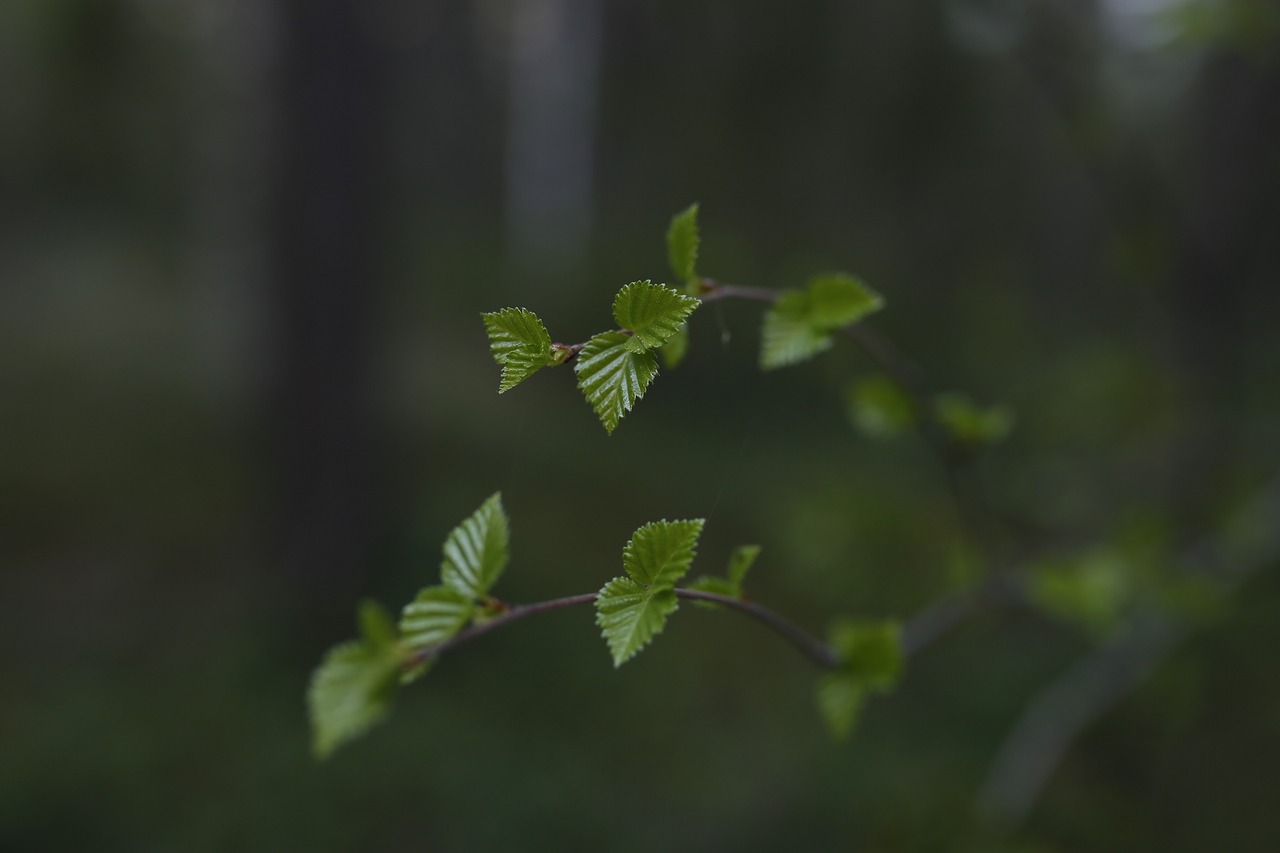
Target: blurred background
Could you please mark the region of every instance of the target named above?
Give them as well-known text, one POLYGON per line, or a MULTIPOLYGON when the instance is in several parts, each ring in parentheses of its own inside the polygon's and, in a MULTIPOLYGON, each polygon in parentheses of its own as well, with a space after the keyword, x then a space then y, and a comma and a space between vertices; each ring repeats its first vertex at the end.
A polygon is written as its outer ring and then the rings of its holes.
POLYGON ((5 615, 0 660, 0 847, 9 850, 1240 850, 1278 850, 1280 522, 1280 7, 1269 0, 804 0, 783 3, 673 0, 9 0, 0 7, 0 597, 5 615), (499 488, 513 521, 513 561, 496 594, 524 602, 594 590, 616 573, 630 531, 654 518, 708 517, 695 573, 719 572, 734 545, 762 544, 751 593, 819 633, 835 614, 906 618, 999 570, 1018 576, 1033 605, 980 609, 914 658, 898 693, 869 705, 849 742, 833 744, 812 704, 814 671, 784 644, 741 616, 683 608, 652 648, 615 673, 587 608, 552 613, 460 648, 399 698, 392 720, 321 766, 311 760, 303 692, 325 648, 354 634, 354 604, 366 595, 396 608, 436 577, 447 531, 499 488), (610 439, 563 371, 546 371, 501 398, 478 313, 517 304, 539 312, 556 340, 576 343, 609 326, 612 293, 632 279, 667 280, 663 234, 671 214, 702 202, 701 273, 738 284, 797 288, 814 272, 849 269, 884 293, 889 308, 870 322, 924 369, 932 386, 1012 411, 1013 433, 960 467, 959 509, 934 451, 916 434, 888 440, 855 429, 845 392, 876 366, 849 341, 812 364, 762 375, 756 367, 760 306, 723 302, 697 312, 687 363, 663 375, 610 439))

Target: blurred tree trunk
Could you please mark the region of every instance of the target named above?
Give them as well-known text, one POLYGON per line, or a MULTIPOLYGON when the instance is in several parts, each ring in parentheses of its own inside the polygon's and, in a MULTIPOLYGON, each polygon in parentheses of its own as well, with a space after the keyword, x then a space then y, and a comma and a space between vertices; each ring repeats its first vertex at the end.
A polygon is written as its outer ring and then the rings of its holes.
POLYGON ((1193 434, 1185 450, 1173 491, 1184 524, 1206 520, 1218 510, 1213 497, 1230 483, 1239 422, 1232 403, 1245 397, 1245 383, 1249 381, 1250 327, 1258 321, 1254 315, 1274 316, 1277 300, 1258 275, 1267 268, 1262 253, 1273 250, 1280 185, 1280 43, 1271 40, 1269 62, 1225 46, 1207 56, 1192 96, 1188 98, 1189 140, 1188 185, 1183 188, 1181 253, 1172 284, 1172 301, 1176 317, 1176 355, 1191 398, 1199 405, 1192 414, 1193 434))
POLYGON ((512 9, 506 139, 506 241, 512 269, 520 272, 530 268, 565 276, 579 270, 587 249, 593 211, 597 89, 601 52, 603 5, 600 0, 521 0, 512 9))
POLYGON ((301 607, 326 622, 349 617, 352 603, 367 577, 386 517, 379 459, 380 429, 373 403, 375 324, 382 282, 379 217, 383 183, 386 92, 379 53, 361 26, 363 0, 281 0, 278 7, 277 124, 268 343, 273 356, 269 398, 271 465, 275 478, 276 550, 301 607))

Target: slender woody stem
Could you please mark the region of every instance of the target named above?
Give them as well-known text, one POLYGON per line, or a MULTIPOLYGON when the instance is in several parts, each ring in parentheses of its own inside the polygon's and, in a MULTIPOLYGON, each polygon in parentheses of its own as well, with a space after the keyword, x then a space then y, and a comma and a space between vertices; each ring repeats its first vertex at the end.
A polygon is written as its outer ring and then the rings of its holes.
MULTIPOLYGON (((824 642, 775 612, 757 603, 712 593, 678 587, 675 591, 678 598, 710 602, 745 613, 775 631, 821 668, 832 668, 838 665, 838 658, 834 651, 824 642)), ((405 661, 404 668, 410 669, 453 648, 510 623, 532 615, 592 603, 597 599, 597 593, 588 593, 524 605, 515 605, 498 615, 469 627, 447 640, 417 651, 405 661)))
POLYGON ((825 668, 835 668, 839 663, 839 658, 830 646, 775 612, 754 602, 697 590, 679 588, 675 590, 677 597, 692 600, 698 600, 715 603, 745 613, 768 627, 786 639, 803 654, 819 666, 825 668))
MULTIPOLYGON (((934 392, 924 371, 883 335, 864 323, 856 322, 836 330, 857 344, 909 399, 918 420, 919 428, 927 443, 938 456, 962 534, 978 552, 983 553, 988 563, 995 563, 997 534, 991 525, 990 513, 976 504, 980 501, 966 495, 962 485, 961 466, 964 453, 952 440, 934 411, 934 392)), ((778 301, 781 292, 766 288, 725 283, 709 278, 701 278, 699 295, 703 302, 733 299, 773 304, 778 301)))
MULTIPOLYGON (((982 526, 962 493, 956 451, 932 410, 933 393, 925 373, 888 339, 867 325, 858 323, 841 328, 839 332, 857 343, 912 401, 924 436, 939 456, 963 531, 976 546, 982 540, 976 530, 982 526)), ((946 599, 928 607, 903 625, 903 651, 909 657, 969 616, 991 605, 1017 598, 1017 587, 1005 573, 995 575, 978 589, 952 599, 946 599)), ((680 588, 674 590, 679 598, 711 602, 745 613, 775 631, 821 668, 837 667, 839 659, 829 645, 771 610, 756 603, 707 592, 680 588)), ((408 668, 507 624, 530 615, 594 602, 597 594, 592 593, 515 606, 494 617, 465 629, 442 643, 418 651, 405 663, 408 668)), ((699 298, 704 302, 732 299, 769 304, 777 303, 779 291, 761 287, 732 284, 701 277, 699 298)), ((586 342, 569 345, 559 343, 552 345, 566 352, 565 363, 576 359, 586 342)))
POLYGON ((419 650, 405 661, 404 668, 410 669, 456 646, 463 644, 508 624, 536 614, 594 602, 597 596, 595 592, 523 605, 515 605, 487 620, 472 625, 445 641, 419 650))

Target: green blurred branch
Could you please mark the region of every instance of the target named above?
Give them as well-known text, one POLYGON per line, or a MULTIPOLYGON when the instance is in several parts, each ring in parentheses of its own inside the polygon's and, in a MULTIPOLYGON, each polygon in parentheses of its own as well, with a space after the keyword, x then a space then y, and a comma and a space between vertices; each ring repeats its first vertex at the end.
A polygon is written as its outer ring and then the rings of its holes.
MULTIPOLYGON (((1072 743, 1086 728, 1107 713, 1161 664, 1196 627, 1192 617, 1152 605, 1100 647, 1089 653, 1032 698, 998 752, 990 772, 978 796, 977 809, 988 822, 1005 831, 1015 830, 1023 821, 1072 743)), ((1180 561, 1186 572, 1215 583, 1224 597, 1238 589, 1245 581, 1280 556, 1280 477, 1274 479, 1229 520, 1224 530, 1201 539, 1185 550, 1180 561)))
MULTIPOLYGON (((946 427, 938 418, 934 403, 936 393, 923 370, 886 337, 864 322, 859 321, 841 328, 839 332, 856 343, 909 399, 922 435, 938 457, 946 480, 946 486, 964 537, 975 551, 983 555, 985 563, 993 570, 999 569, 997 539, 993 516, 980 496, 966 493, 962 468, 968 456, 967 450, 952 439, 946 427)), ((772 289, 726 283, 705 277, 699 279, 700 297, 704 303, 728 299, 757 302, 771 305, 777 302, 780 292, 772 289)))

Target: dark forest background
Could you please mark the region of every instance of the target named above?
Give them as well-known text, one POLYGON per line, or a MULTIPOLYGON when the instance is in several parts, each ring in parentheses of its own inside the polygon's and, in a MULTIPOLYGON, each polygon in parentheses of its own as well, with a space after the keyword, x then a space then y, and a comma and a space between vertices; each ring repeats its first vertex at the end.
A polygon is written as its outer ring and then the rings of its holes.
POLYGON ((0 844, 10 850, 748 850, 1279 850, 1280 584, 1280 8, 1267 0, 795 0, 785 3, 612 0, 9 0, 0 7, 0 844), (717 571, 734 544, 761 543, 753 594, 817 631, 835 613, 904 618, 970 584, 985 564, 965 543, 937 458, 918 437, 874 442, 850 426, 841 392, 875 366, 851 345, 802 367, 761 375, 755 367, 759 307, 725 303, 698 312, 688 363, 664 375, 611 439, 561 371, 548 371, 501 398, 478 312, 519 304, 538 311, 558 340, 579 341, 608 325, 611 295, 629 280, 667 278, 662 236, 670 215, 701 201, 704 273, 741 284, 797 288, 811 272, 847 268, 884 293, 889 308, 870 322, 922 366, 935 386, 1013 409, 1016 431, 966 469, 968 500, 981 501, 1001 558, 1027 573, 1048 559, 1086 566, 1099 583, 1074 621, 1023 607, 984 609, 915 659, 898 693, 869 706, 851 741, 833 745, 813 708, 809 666, 753 623, 685 607, 651 649, 615 673, 587 610, 549 614, 460 649, 401 697, 392 721, 322 766, 311 761, 303 698, 310 671, 328 646, 352 634, 354 603, 366 595, 396 607, 435 577, 447 531, 499 488, 513 520, 513 562, 497 594, 521 602, 593 590, 619 570, 621 546, 634 528, 654 518, 709 517, 696 573, 717 571))

